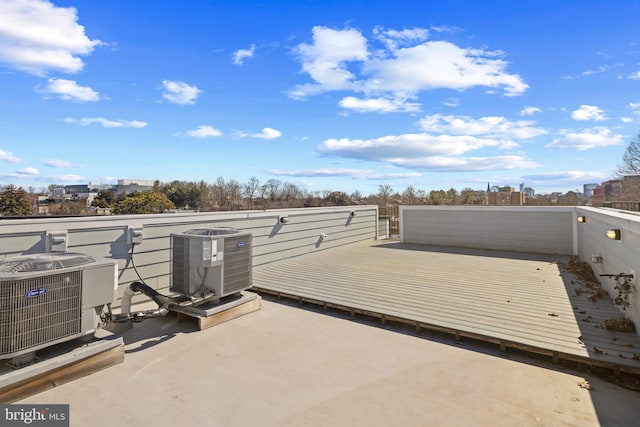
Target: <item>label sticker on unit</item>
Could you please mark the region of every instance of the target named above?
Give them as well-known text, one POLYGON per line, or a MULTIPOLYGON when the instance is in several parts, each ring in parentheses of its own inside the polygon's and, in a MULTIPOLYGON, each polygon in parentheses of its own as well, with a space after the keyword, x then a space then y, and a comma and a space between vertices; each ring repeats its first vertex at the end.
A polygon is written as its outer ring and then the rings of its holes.
POLYGON ((203 256, 203 260, 211 260, 212 255, 211 248, 211 241, 209 240, 203 240, 203 252, 202 250, 203 256))
POLYGON ((47 293, 47 289, 43 288, 38 288, 36 289, 32 289, 25 292, 24 296, 27 297, 31 298, 36 297, 43 295, 47 293))
POLYGON ((246 244, 244 241, 240 241, 237 243, 237 247, 240 248, 244 248, 246 244))
POLYGON ((209 261, 216 260, 217 248, 217 241, 215 240, 203 240, 203 261, 209 261))

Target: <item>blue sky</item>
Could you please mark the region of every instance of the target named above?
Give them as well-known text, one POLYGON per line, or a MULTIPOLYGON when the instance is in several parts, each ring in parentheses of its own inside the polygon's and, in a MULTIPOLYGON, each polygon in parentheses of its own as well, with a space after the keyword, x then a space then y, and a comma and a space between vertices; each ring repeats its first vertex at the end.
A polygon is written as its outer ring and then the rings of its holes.
POLYGON ((574 190, 612 178, 626 147, 640 131, 640 2, 636 1, 363 1, 188 1, 0 0, 0 183, 39 188, 50 184, 113 183, 118 179, 214 181, 219 177, 245 182, 251 177, 295 183, 311 191, 334 190, 372 194, 384 183, 399 192, 411 184, 417 189, 485 189, 487 185, 531 186, 539 193, 574 190))

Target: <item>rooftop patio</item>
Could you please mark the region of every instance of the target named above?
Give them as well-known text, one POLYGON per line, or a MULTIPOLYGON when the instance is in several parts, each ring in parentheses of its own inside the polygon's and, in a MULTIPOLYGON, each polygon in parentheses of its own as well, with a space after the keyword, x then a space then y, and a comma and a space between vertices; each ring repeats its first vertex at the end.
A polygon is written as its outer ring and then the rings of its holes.
POLYGON ((254 287, 260 291, 326 306, 342 308, 347 311, 410 324, 419 329, 443 331, 453 334, 456 338, 467 337, 498 344, 502 350, 513 348, 549 355, 555 360, 570 360, 640 374, 640 338, 635 333, 606 330, 604 320, 623 318, 609 298, 594 298, 597 289, 590 289, 585 281, 568 272, 569 256, 530 254, 473 249, 448 248, 390 242, 378 243, 363 242, 259 267, 254 271, 254 287))
MULTIPOLYGON (((600 380, 597 376, 556 363, 565 360, 614 369, 616 374, 640 372, 638 334, 609 331, 602 327, 605 320, 626 317, 637 321, 640 311, 640 299, 634 287, 626 312, 611 303, 615 292, 611 280, 602 279, 602 293, 566 269, 573 255, 589 263, 593 254, 602 255, 600 263, 590 263, 596 274, 640 271, 640 223, 636 217, 614 211, 572 207, 531 209, 438 207, 401 209, 401 241, 376 240, 385 227, 378 219, 376 206, 220 213, 0 221, 0 256, 52 251, 52 236, 62 236, 65 249, 118 260, 118 295, 140 274, 149 285, 166 293, 171 279, 169 234, 193 227, 232 226, 253 234, 253 283, 256 291, 277 296, 263 303, 262 309, 203 331, 172 316, 138 323, 122 334, 126 351, 123 363, 24 399, 18 403, 70 403, 72 425, 155 424, 248 425, 559 425, 636 425, 640 415, 640 394, 600 380), (126 238, 132 226, 143 230, 144 239, 134 250, 126 238), (602 236, 610 227, 620 230, 621 240, 611 242, 602 236), (371 319, 382 323, 384 328, 370 328, 371 319), (455 337, 443 336, 428 331, 442 331, 455 337), (588 379, 592 389, 581 388, 588 379), (578 224, 577 214, 587 218, 578 224), (292 298, 273 302, 279 296, 292 298)), ((155 305, 144 298, 137 298, 141 310, 155 305)))

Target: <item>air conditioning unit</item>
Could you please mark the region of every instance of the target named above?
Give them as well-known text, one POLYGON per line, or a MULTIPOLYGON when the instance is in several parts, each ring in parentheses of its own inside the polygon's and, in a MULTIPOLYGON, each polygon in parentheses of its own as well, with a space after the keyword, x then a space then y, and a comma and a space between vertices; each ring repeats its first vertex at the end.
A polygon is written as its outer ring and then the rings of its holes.
POLYGON ((8 359, 31 353, 54 344, 93 334, 101 322, 100 315, 105 304, 110 303, 114 300, 117 283, 117 265, 115 260, 100 259, 78 253, 48 253, 11 257, 0 261, 0 359, 8 359))
POLYGON ((172 278, 170 290, 190 297, 203 296, 208 293, 214 293, 216 298, 222 298, 250 288, 252 284, 252 234, 228 227, 219 228, 201 228, 191 229, 184 232, 171 234, 172 262, 172 278))

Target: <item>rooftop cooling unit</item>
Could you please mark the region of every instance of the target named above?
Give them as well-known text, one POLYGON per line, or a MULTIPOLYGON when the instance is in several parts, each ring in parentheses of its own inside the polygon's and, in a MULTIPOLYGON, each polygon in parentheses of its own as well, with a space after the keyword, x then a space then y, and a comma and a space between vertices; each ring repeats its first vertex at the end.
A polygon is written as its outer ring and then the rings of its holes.
POLYGON ((243 232, 233 228, 221 227, 223 228, 203 228, 191 229, 184 232, 171 234, 172 260, 172 282, 169 290, 192 297, 212 293, 218 298, 222 298, 250 288, 252 284, 252 233, 243 232))
POLYGON ((49 346, 93 333, 100 324, 100 315, 104 305, 113 302, 117 285, 117 264, 114 260, 100 259, 77 253, 48 253, 21 256, 9 258, 0 261, 0 359, 8 359, 27 354, 49 346))

